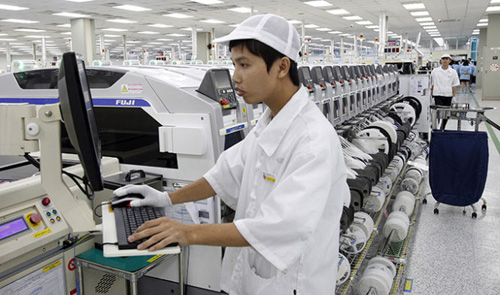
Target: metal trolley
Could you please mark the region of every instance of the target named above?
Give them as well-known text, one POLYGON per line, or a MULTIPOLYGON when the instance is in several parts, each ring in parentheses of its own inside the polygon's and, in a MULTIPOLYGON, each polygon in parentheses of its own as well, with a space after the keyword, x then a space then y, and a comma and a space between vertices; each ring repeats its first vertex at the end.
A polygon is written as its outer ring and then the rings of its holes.
POLYGON ((438 206, 442 203, 454 206, 464 207, 464 215, 466 206, 471 206, 473 211, 472 218, 477 218, 477 211, 476 202, 483 201, 482 210, 487 210, 486 201, 481 198, 486 181, 488 169, 488 141, 486 132, 479 131, 479 123, 486 122, 500 131, 500 126, 489 119, 483 113, 494 108, 473 108, 466 104, 452 104, 450 107, 431 105, 431 117, 433 130, 431 136, 429 160, 429 181, 433 197, 437 202, 434 208, 434 213, 439 214, 438 206), (445 120, 452 119, 457 120, 457 130, 445 130, 437 128, 438 119, 445 120), (462 131, 462 121, 469 121, 474 127, 474 131, 462 131))

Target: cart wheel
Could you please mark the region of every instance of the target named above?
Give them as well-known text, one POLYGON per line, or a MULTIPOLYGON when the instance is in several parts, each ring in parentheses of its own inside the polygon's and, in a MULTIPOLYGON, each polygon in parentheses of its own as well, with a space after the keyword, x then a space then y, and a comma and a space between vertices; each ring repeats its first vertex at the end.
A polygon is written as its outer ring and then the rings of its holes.
POLYGON ((434 214, 439 214, 439 209, 435 208, 434 210, 434 214))
POLYGON ((463 212, 464 216, 466 214, 466 210, 464 208, 463 212))
POLYGON ((422 202, 423 204, 427 204, 427 199, 423 199, 422 202))
POLYGON ((487 207, 484 203, 482 206, 482 210, 484 211, 488 208, 487 207))
POLYGON ((472 213, 472 218, 475 219, 477 218, 477 213, 475 212, 472 213))

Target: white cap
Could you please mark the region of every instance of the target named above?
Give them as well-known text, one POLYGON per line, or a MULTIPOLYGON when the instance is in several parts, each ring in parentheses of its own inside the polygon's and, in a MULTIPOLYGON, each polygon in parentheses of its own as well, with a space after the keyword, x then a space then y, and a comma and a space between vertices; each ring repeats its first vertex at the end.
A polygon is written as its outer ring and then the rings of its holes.
POLYGON ((440 59, 447 58, 451 59, 451 56, 448 54, 444 54, 440 57, 442 58, 440 59))
POLYGON ((298 63, 300 57, 299 52, 301 47, 299 35, 296 29, 285 19, 279 16, 272 14, 261 14, 252 16, 245 20, 228 35, 213 40, 214 43, 219 43, 223 45, 228 45, 231 40, 255 39, 267 45, 298 63))

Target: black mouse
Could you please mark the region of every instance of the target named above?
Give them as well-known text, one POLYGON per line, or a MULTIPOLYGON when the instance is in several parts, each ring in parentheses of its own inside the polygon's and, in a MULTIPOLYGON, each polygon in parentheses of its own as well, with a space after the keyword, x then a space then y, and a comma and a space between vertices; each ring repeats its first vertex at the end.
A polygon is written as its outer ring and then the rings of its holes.
POLYGON ((112 208, 119 207, 125 207, 129 206, 131 201, 139 199, 144 199, 144 196, 140 194, 131 193, 133 194, 129 194, 122 196, 116 196, 110 199, 110 202, 112 206, 112 208))

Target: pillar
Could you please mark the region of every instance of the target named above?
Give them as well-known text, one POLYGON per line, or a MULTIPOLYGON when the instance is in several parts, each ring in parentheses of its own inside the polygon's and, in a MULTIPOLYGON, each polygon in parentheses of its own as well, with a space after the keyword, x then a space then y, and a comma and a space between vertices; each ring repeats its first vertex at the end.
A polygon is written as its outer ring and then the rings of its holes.
POLYGON ((73 49, 76 53, 78 53, 82 55, 86 65, 92 64, 92 63, 95 58, 95 50, 96 46, 95 37, 95 27, 93 19, 80 18, 76 19, 70 19, 71 26, 73 49))

